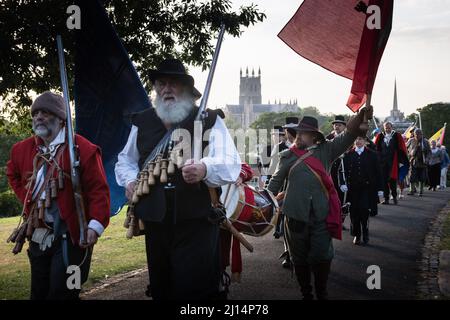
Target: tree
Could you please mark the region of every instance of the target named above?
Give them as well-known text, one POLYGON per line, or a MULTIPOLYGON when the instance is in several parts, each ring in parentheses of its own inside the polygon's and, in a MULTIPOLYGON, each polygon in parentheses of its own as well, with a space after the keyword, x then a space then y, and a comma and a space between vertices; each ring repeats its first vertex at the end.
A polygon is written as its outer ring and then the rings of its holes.
MULTIPOLYGON (((225 23, 227 32, 236 38, 242 34, 243 28, 264 20, 266 16, 258 10, 257 5, 242 6, 237 12, 231 11, 231 0, 151 0, 147 1, 137 0, 103 0, 104 5, 117 32, 135 65, 147 90, 150 90, 150 82, 145 71, 156 66, 162 59, 172 56, 179 58, 186 63, 195 66, 201 66, 204 70, 210 65, 213 48, 213 42, 222 21, 225 23)), ((70 15, 66 13, 68 6, 73 4, 73 0, 2 0, 0 5, 0 96, 3 100, 1 111, 6 112, 15 122, 20 120, 24 109, 30 105, 32 92, 40 93, 46 90, 59 88, 60 84, 55 35, 62 34, 65 45, 69 83, 73 84, 74 32, 66 28, 66 22, 70 15)))
MULTIPOLYGON (((417 109, 418 112, 420 112, 422 120, 422 128, 425 138, 429 138, 439 130, 446 122, 450 127, 450 103, 444 103, 441 102, 429 104, 422 108, 417 109)), ((449 130, 446 130, 444 139, 444 143, 448 149, 450 146, 450 137, 449 130)))

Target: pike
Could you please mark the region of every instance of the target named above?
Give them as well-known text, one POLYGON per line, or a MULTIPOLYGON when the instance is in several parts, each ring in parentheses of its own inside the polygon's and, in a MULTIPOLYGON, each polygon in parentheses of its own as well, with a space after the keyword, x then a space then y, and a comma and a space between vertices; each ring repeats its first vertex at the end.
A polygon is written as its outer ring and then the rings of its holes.
POLYGON ((62 40, 60 35, 57 35, 57 44, 59 65, 61 82, 67 117, 67 139, 69 152, 70 164, 71 179, 74 196, 76 211, 78 218, 80 233, 80 245, 86 245, 87 243, 86 237, 87 227, 84 204, 81 191, 80 176, 80 162, 78 148, 75 144, 75 139, 71 115, 69 93, 66 69, 64 55, 62 40))
POLYGON ((226 25, 222 24, 220 30, 215 51, 213 57, 204 92, 203 97, 200 104, 199 109, 194 122, 194 127, 193 158, 196 162, 200 161, 202 153, 202 143, 203 121, 206 117, 206 108, 215 71, 225 31, 225 26, 226 25))
MULTIPOLYGON (((206 108, 215 71, 225 31, 225 25, 222 23, 221 25, 216 47, 209 72, 203 95, 198 112, 194 121, 194 133, 192 149, 194 163, 198 163, 200 161, 202 154, 202 136, 204 119, 207 117, 206 108)), ((226 216, 220 218, 222 226, 228 230, 242 243, 245 248, 251 252, 253 252, 253 247, 231 223, 226 216)), ((214 207, 220 205, 216 190, 210 189, 210 195, 214 207)))

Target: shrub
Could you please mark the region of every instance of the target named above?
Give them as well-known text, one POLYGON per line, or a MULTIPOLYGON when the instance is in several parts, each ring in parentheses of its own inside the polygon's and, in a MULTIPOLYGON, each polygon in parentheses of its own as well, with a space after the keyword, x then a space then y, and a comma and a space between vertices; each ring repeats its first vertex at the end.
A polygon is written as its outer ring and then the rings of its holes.
POLYGON ((22 209, 22 205, 15 195, 11 190, 8 190, 1 193, 0 194, 0 217, 8 217, 17 216, 21 214, 22 209))

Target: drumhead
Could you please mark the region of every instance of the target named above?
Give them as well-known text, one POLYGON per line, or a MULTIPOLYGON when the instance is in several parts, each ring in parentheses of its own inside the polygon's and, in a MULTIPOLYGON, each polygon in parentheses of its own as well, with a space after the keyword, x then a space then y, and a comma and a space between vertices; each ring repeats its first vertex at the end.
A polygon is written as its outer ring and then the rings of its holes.
POLYGON ((231 218, 236 215, 240 214, 240 212, 235 212, 239 209, 238 204, 240 208, 239 201, 241 197, 241 191, 239 187, 234 184, 229 184, 221 187, 222 191, 220 198, 221 203, 223 204, 226 210, 226 214, 227 218, 231 218))

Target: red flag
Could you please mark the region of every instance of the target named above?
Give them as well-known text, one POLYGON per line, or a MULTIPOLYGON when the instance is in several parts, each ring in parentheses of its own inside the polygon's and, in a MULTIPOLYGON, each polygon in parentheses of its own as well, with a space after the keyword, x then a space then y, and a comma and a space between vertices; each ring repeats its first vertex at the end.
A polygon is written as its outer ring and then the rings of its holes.
POLYGON ((376 5, 380 10, 380 29, 368 29, 366 21, 372 16, 355 10, 356 0, 305 0, 291 19, 281 31, 278 36, 289 46, 301 56, 337 74, 353 81, 351 92, 347 105, 352 111, 357 111, 366 101, 367 95, 372 93, 373 86, 380 61, 390 33, 392 24, 393 0, 369 0, 368 6, 376 5))

